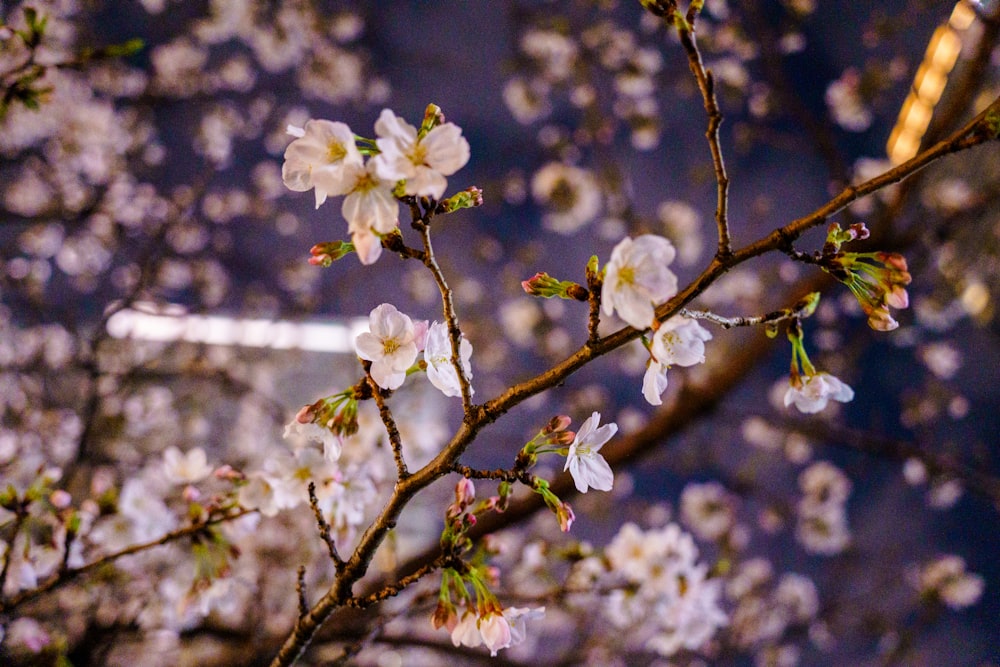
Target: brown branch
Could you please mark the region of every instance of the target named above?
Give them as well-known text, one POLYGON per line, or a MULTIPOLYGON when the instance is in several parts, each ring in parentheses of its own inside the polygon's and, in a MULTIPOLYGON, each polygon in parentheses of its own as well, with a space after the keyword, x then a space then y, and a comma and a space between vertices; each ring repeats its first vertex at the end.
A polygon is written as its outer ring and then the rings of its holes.
POLYGON ((460 387, 464 417, 469 420, 473 410, 471 398, 472 393, 470 381, 466 375, 461 360, 460 351, 462 334, 454 306, 452 292, 436 260, 431 242, 429 222, 427 218, 413 221, 414 227, 420 232, 424 247, 424 265, 431 271, 442 297, 443 314, 448 331, 452 354, 451 362, 456 372, 460 387))
POLYGON ((719 108, 715 92, 715 81, 711 72, 705 68, 696 40, 695 31, 695 13, 689 10, 687 22, 678 22, 678 29, 681 43, 687 55, 690 68, 696 79, 708 119, 706 134, 711 153, 717 186, 717 201, 715 217, 718 233, 718 244, 717 257, 721 259, 727 258, 733 253, 728 220, 728 194, 729 180, 722 152, 719 136, 719 129, 724 119, 719 108))
MULTIPOLYGON (((327 592, 295 626, 272 662, 272 667, 284 667, 293 663, 306 648, 321 625, 336 608, 344 606, 351 597, 352 586, 367 572, 370 562, 385 536, 394 526, 402 510, 418 492, 452 470, 454 464, 483 428, 526 399, 558 384, 587 363, 616 349, 639 336, 643 332, 626 327, 592 343, 588 341, 574 354, 541 374, 507 389, 504 393, 482 405, 468 405, 465 419, 446 447, 427 465, 396 485, 383 510, 359 539, 355 551, 327 592)), ((676 313, 728 270, 750 259, 770 251, 789 248, 794 240, 807 230, 823 223, 832 215, 857 199, 898 181, 945 156, 994 139, 988 131, 987 115, 1000 113, 1000 98, 985 111, 951 137, 889 172, 857 186, 849 187, 825 205, 726 257, 716 257, 696 280, 679 293, 656 309, 656 317, 662 322, 676 313)), ((683 399, 690 402, 696 412, 712 407, 719 398, 713 395, 702 396, 694 389, 683 399)), ((657 441, 672 425, 673 413, 663 413, 665 422, 655 431, 643 430, 657 441)), ((719 386, 728 386, 738 374, 727 367, 719 386)), ((746 364, 753 364, 761 352, 757 351, 747 360, 745 354, 752 346, 746 346, 740 354, 746 364)), ((558 488, 572 486, 565 474, 558 488)), ((485 516, 476 528, 489 526, 485 516)), ((453 353, 457 355, 457 339, 453 337, 453 353)))
POLYGON ((378 408, 380 417, 386 429, 395 462, 397 469, 397 475, 400 480, 404 479, 410 475, 403 456, 401 436, 390 409, 386 403, 381 390, 370 374, 370 367, 365 369, 368 374, 367 381, 371 389, 371 394, 378 408))
MULTIPOLYGON (((315 490, 316 486, 314 482, 310 481, 308 487, 308 491, 309 501, 322 538, 327 547, 330 559, 332 560, 337 570, 343 567, 344 562, 339 554, 334 540, 331 533, 331 526, 326 520, 319 505, 318 499, 315 490)), ((300 617, 305 615, 305 612, 301 612, 300 617)))

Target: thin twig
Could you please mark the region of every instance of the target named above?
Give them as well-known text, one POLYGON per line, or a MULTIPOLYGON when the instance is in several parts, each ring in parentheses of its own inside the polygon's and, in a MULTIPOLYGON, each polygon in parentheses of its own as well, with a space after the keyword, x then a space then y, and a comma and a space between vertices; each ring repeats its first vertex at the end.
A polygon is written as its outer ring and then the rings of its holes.
POLYGON ((299 619, 308 613, 309 607, 308 605, 305 578, 306 569, 304 565, 299 565, 297 572, 296 590, 298 598, 299 619))
POLYGON ((690 68, 696 79, 708 119, 706 134, 709 144, 717 186, 717 201, 715 218, 718 232, 718 244, 717 257, 721 259, 727 258, 733 253, 728 220, 728 194, 729 180, 722 152, 719 135, 719 129, 723 121, 723 117, 719 107, 715 93, 715 81, 711 72, 705 68, 696 40, 694 2, 685 22, 678 22, 678 30, 681 43, 687 55, 690 68))
MULTIPOLYGON (((338 571, 343 567, 344 561, 339 555, 334 539, 331 533, 331 527, 323 515, 315 489, 315 482, 310 481, 308 487, 309 501, 319 528, 321 537, 327 546, 329 555, 335 566, 338 571)), ((305 614, 300 614, 301 618, 305 614)))
POLYGON ((372 396, 379 410, 379 414, 387 433, 397 469, 397 476, 401 481, 410 475, 403 454, 401 436, 396 423, 379 387, 370 374, 370 370, 366 369, 368 373, 368 383, 371 389, 372 396))
POLYGON ((460 387, 464 416, 467 420, 472 416, 471 385, 462 365, 460 353, 462 334, 457 315, 454 307, 453 294, 436 260, 431 242, 429 220, 430 212, 426 217, 414 219, 413 225, 421 235, 424 247, 424 264, 431 272, 439 289, 442 298, 443 314, 447 326, 452 353, 451 362, 456 372, 460 387))

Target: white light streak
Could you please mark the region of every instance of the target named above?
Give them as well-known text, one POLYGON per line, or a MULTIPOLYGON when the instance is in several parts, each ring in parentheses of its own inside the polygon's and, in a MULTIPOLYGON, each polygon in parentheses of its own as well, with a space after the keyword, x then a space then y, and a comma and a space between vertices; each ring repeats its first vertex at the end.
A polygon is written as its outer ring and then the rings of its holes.
POLYGON ((301 322, 261 319, 244 319, 222 316, 190 315, 175 307, 150 311, 143 309, 124 309, 111 316, 107 323, 107 331, 113 338, 163 342, 182 341, 212 345, 281 349, 293 349, 332 353, 354 353, 354 340, 358 334, 368 330, 368 318, 350 318, 340 322, 320 321, 301 322))

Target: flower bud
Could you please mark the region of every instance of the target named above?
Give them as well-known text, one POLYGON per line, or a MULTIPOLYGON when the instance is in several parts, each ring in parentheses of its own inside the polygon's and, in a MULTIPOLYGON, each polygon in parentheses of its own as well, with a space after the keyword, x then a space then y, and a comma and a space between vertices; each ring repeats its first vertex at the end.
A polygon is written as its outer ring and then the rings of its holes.
POLYGON ((571 507, 568 503, 562 502, 557 509, 556 513, 559 521, 561 532, 569 532, 570 529, 575 519, 575 516, 571 507))
POLYGON ((589 298, 589 291, 579 284, 569 281, 560 281, 543 272, 539 272, 529 279, 521 282, 523 290, 529 295, 549 298, 557 296, 561 298, 585 301, 589 298))

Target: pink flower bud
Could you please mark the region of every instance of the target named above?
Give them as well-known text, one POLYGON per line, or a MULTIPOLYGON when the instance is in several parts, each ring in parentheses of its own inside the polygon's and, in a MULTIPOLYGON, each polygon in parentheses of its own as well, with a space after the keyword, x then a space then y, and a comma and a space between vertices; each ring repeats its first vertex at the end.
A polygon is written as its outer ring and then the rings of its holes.
POLYGON ((475 499, 475 488, 471 479, 463 478, 456 484, 455 491, 456 504, 462 507, 470 505, 475 499))
POLYGON ((571 418, 568 416, 562 415, 558 415, 553 417, 543 430, 544 433, 554 433, 564 431, 568 428, 571 423, 571 418))
POLYGON ((569 532, 570 529, 575 519, 575 516, 571 507, 568 503, 562 502, 557 510, 557 517, 560 524, 560 528, 562 532, 569 532))
POLYGON ((50 504, 59 509, 64 509, 70 506, 72 499, 71 495, 67 491, 59 489, 52 492, 49 497, 50 504))
POLYGON ((305 405, 297 413, 294 420, 300 423, 305 424, 313 422, 315 420, 316 414, 313 405, 305 405))

